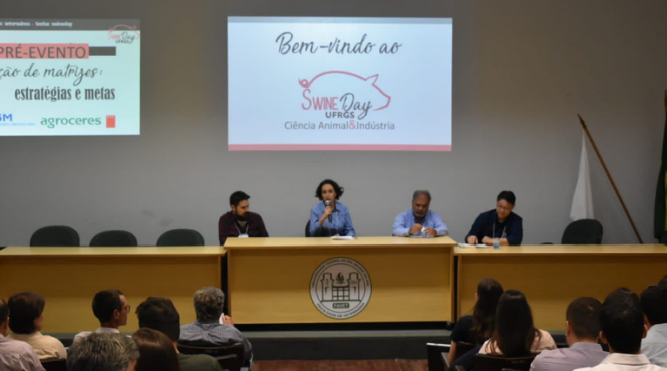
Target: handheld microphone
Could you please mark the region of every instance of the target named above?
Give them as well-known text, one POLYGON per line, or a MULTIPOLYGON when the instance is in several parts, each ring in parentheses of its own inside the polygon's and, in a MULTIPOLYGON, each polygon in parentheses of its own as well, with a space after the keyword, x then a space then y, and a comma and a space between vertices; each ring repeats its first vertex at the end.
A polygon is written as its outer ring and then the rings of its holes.
MULTIPOLYGON (((330 207, 331 205, 331 201, 329 200, 325 200, 325 206, 330 207)), ((330 215, 332 214, 328 215, 328 220, 331 224, 332 220, 332 215, 330 215)))

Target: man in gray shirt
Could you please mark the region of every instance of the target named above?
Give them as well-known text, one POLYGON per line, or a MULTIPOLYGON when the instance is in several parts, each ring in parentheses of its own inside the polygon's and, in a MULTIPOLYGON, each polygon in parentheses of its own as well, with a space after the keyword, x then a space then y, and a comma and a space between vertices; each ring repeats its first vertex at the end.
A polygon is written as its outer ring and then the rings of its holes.
POLYGON ((598 365, 608 355, 597 342, 600 331, 599 317, 601 305, 599 301, 593 298, 584 297, 574 300, 568 307, 566 313, 566 340, 569 348, 546 350, 536 357, 531 366, 531 371, 571 371, 578 368, 598 365))
POLYGON ((9 308, 6 302, 0 297, 0 370, 7 371, 44 371, 37 355, 30 345, 22 341, 7 339, 5 336, 8 330, 9 312, 9 308))
POLYGON ((197 320, 193 323, 182 326, 179 339, 179 343, 185 345, 211 347, 232 345, 242 342, 244 350, 244 359, 246 363, 250 363, 252 356, 252 347, 250 343, 246 338, 239 330, 235 328, 231 317, 223 315, 223 309, 225 296, 221 289, 213 287, 206 287, 197 291, 194 296, 194 303, 197 320))
POLYGON ((647 335, 642 341, 641 346, 641 350, 649 359, 652 364, 667 368, 667 287, 663 288, 651 286, 641 294, 641 303, 645 318, 645 324, 648 329, 647 335))

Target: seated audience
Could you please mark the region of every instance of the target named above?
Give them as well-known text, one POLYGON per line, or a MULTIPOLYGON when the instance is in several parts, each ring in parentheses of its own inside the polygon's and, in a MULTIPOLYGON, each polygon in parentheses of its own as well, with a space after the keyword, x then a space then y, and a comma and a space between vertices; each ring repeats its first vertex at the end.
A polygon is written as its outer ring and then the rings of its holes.
POLYGON ((67 361, 67 367, 68 371, 134 371, 138 359, 140 355, 136 343, 130 338, 121 334, 109 333, 93 333, 70 346, 70 352, 67 361))
POLYGON ((497 203, 496 208, 482 213, 477 217, 472 226, 465 239, 467 243, 475 244, 479 243, 492 244, 494 239, 498 239, 500 245, 513 245, 521 243, 523 237, 522 218, 512 211, 515 207, 516 197, 512 191, 502 191, 497 197, 497 203))
POLYGON ((247 363, 252 359, 252 347, 250 343, 242 333, 234 327, 231 317, 227 316, 222 317, 225 298, 224 293, 220 289, 212 287, 206 287, 197 291, 194 296, 194 303, 197 320, 193 323, 182 326, 179 343, 186 345, 201 346, 224 346, 242 343, 244 347, 244 358, 247 363))
POLYGON ((659 280, 658 287, 659 287, 663 289, 667 289, 667 275, 665 275, 661 280, 660 282, 659 280))
POLYGON ((136 343, 139 349, 140 357, 136 365, 135 371, 181 371, 178 360, 177 352, 169 338, 164 334, 158 331, 146 328, 141 328, 133 334, 132 338, 136 343))
POLYGON ((556 349, 556 345, 551 335, 548 332, 534 328, 532 313, 524 294, 516 290, 508 290, 501 296, 497 308, 494 333, 491 338, 484 343, 479 353, 482 354, 501 355, 509 357, 519 357, 541 352, 546 349, 556 349))
MULTIPOLYGON (((468 315, 462 317, 457 321, 451 334, 451 346, 449 356, 449 361, 450 365, 454 363, 457 350, 457 342, 463 342, 480 345, 490 338, 494 331, 494 323, 496 311, 500 297, 503 293, 503 288, 496 280, 489 278, 484 278, 479 282, 475 296, 475 303, 472 316, 468 315)), ((462 364, 466 369, 470 369, 472 365, 466 364, 462 364)))
MULTIPOLYGON (((99 321, 100 327, 94 333, 101 333, 105 332, 114 333, 121 333, 118 329, 121 326, 125 326, 127 322, 127 318, 130 308, 125 297, 121 291, 117 290, 106 290, 97 293, 93 298, 92 307, 93 313, 99 321)), ((86 331, 75 335, 73 342, 79 341, 93 332, 86 331)))
POLYGON ((24 342, 5 338, 8 329, 9 313, 9 308, 6 302, 0 297, 0 370, 7 371, 44 371, 37 355, 34 351, 31 346, 24 342))
POLYGON ((641 352, 646 355, 651 363, 663 367, 667 367, 667 288, 662 288, 653 286, 643 292, 640 299, 645 318, 645 324, 648 329, 647 336, 641 341, 641 352))
POLYGON ((586 297, 575 299, 568 307, 566 313, 566 341, 569 348, 550 350, 545 350, 535 358, 531 365, 531 371, 571 371, 577 368, 598 365, 608 355, 597 342, 600 331, 599 316, 601 304, 597 299, 586 297))
POLYGON ((43 312, 45 305, 45 299, 41 294, 32 292, 23 292, 11 296, 8 301, 9 309, 11 315, 9 319, 9 327, 13 333, 8 338, 26 342, 32 347, 40 359, 60 358, 67 358, 67 353, 62 343, 57 339, 40 333, 44 319, 43 312))
POLYGON ((646 336, 646 328, 644 324, 644 318, 639 297, 628 289, 620 288, 608 295, 602 305, 600 313, 600 325, 601 329, 600 336, 603 342, 609 345, 610 355, 605 358, 602 363, 594 367, 577 369, 583 371, 610 371, 614 370, 639 371, 667 371, 667 369, 651 364, 647 356, 641 353, 641 339, 646 336))
MULTIPOLYGON (((166 298, 158 297, 149 297, 137 307, 136 312, 140 327, 156 330, 166 335, 170 340, 175 350, 177 351, 177 343, 180 333, 180 317, 171 300, 166 298)), ((178 362, 182 371, 222 371, 222 367, 219 364, 216 359, 208 355, 201 354, 197 355, 187 355, 178 353, 178 362)))

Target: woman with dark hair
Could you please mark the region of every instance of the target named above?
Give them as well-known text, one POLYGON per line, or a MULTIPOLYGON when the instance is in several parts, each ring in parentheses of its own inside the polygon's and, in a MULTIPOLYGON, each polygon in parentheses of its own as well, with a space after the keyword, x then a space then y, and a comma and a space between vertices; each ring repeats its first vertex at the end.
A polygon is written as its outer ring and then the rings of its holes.
POLYGON ((473 314, 461 317, 455 325, 451 335, 451 348, 449 354, 449 363, 452 364, 456 360, 457 346, 457 342, 465 342, 480 345, 490 338, 494 331, 494 324, 497 306, 500 298, 503 293, 503 289, 500 283, 493 279, 489 278, 484 278, 479 282, 475 296, 475 304, 473 310, 473 314))
POLYGON ((514 357, 527 356, 548 349, 556 349, 556 345, 553 339, 549 333, 535 328, 533 321, 532 313, 524 294, 516 290, 508 290, 500 298, 496 312, 495 329, 491 338, 484 343, 479 353, 482 354, 501 355, 509 357, 514 357))
POLYGON ((12 332, 7 338, 23 341, 30 345, 38 356, 40 360, 60 357, 66 358, 67 354, 63 344, 57 339, 40 333, 44 319, 43 312, 45 305, 45 299, 41 294, 33 292, 23 292, 11 296, 7 303, 9 307, 10 316, 9 321, 9 327, 12 332))
POLYGON ((171 340, 164 334, 158 331, 146 328, 141 328, 133 334, 132 339, 136 342, 139 349, 140 356, 135 367, 135 371, 181 371, 176 350, 171 340))
POLYGON ((325 179, 318 185, 315 196, 322 202, 317 204, 311 209, 310 226, 310 236, 332 236, 336 235, 349 236, 354 236, 356 235, 348 209, 344 204, 338 201, 344 192, 344 188, 339 186, 336 182, 330 179, 325 179))
POLYGON ((482 243, 487 244, 493 244, 496 238, 500 245, 516 245, 521 243, 523 237, 522 218, 518 215, 512 212, 515 206, 516 198, 512 191, 502 191, 497 197, 497 203, 496 208, 480 214, 476 219, 465 239, 466 242, 472 244, 482 243))

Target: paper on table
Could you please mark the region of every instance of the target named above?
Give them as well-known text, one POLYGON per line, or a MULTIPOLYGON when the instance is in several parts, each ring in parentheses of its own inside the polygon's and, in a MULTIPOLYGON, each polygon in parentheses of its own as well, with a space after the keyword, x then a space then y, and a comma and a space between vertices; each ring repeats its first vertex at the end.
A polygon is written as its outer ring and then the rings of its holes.
POLYGON ((474 244, 462 243, 458 243, 458 247, 463 248, 489 248, 489 246, 485 244, 474 244))
POLYGON ((356 237, 352 236, 346 236, 334 235, 336 236, 331 236, 331 239, 334 240, 352 240, 356 237))

